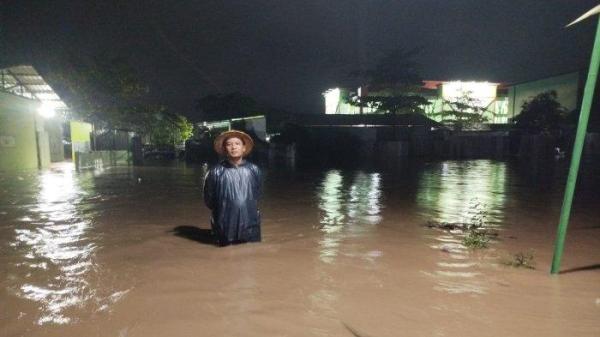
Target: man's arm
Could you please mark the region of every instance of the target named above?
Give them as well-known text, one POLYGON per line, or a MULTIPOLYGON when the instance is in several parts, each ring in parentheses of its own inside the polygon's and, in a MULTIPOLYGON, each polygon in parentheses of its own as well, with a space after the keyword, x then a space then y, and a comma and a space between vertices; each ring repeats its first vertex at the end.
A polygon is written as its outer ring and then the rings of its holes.
POLYGON ((262 173, 258 166, 254 166, 253 169, 253 175, 252 175, 254 180, 253 185, 253 193, 255 196, 256 200, 259 200, 261 196, 262 192, 262 173))
POLYGON ((210 209, 213 210, 215 205, 215 200, 214 202, 215 197, 216 177, 214 169, 210 169, 205 178, 204 181, 203 193, 205 205, 210 209))

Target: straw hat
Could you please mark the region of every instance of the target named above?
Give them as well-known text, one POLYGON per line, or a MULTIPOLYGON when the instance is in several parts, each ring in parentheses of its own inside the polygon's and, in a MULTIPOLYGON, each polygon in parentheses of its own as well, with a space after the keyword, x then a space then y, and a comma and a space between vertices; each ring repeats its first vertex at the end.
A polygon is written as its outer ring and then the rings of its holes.
POLYGON ((220 155, 225 155, 224 150, 224 144, 226 140, 233 137, 238 138, 242 140, 246 148, 244 154, 244 156, 248 155, 253 149, 254 143, 251 137, 247 134, 241 131, 235 130, 229 130, 231 131, 226 131, 222 133, 215 139, 214 144, 214 150, 220 155))

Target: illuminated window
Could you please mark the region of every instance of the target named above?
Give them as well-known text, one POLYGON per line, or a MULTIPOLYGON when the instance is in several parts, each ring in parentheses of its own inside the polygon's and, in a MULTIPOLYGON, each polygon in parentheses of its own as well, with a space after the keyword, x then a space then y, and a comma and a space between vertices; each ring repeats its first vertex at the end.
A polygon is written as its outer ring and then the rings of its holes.
POLYGON ((453 81, 453 82, 442 83, 442 99, 449 101, 455 101, 459 100, 463 97, 467 96, 472 99, 478 105, 481 107, 485 107, 491 104, 496 98, 497 88, 497 84, 486 82, 471 82, 453 81))
POLYGON ((340 100, 341 92, 339 88, 335 88, 328 90, 323 94, 325 98, 325 102, 326 114, 336 114, 338 109, 338 107, 340 100))

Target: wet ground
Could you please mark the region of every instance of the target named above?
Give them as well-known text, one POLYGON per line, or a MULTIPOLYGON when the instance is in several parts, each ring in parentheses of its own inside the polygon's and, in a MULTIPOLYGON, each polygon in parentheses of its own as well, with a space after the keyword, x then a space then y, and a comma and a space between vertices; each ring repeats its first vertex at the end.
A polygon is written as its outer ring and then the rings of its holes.
POLYGON ((78 173, 65 164, 39 173, 0 176, 0 336, 370 336, 600 336, 600 171, 595 163, 584 163, 559 277, 548 275, 566 172, 566 161, 531 164, 479 160, 397 164, 386 168, 318 169, 265 168, 265 193, 261 207, 263 215, 263 243, 218 248, 211 244, 207 211, 201 201, 201 183, 206 167, 196 166, 118 168, 78 173), (496 235, 486 249, 472 250, 463 246, 463 233, 426 227, 431 222, 479 223, 496 235), (530 257, 536 269, 506 266, 518 252, 530 257))

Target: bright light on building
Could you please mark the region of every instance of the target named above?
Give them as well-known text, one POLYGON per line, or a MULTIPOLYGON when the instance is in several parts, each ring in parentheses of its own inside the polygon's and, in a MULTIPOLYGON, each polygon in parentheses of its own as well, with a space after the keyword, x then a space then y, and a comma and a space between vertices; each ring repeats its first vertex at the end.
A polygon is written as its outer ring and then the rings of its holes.
POLYGON ((470 82, 454 81, 452 82, 447 82, 442 84, 442 96, 444 100, 451 101, 456 101, 466 96, 474 100, 479 105, 483 107, 487 106, 495 100, 497 92, 497 84, 486 82, 470 82))
POLYGON ((55 116, 55 109, 53 105, 47 102, 42 102, 41 106, 39 107, 38 112, 41 116, 48 119, 51 118, 55 116))
POLYGON ((326 114, 335 114, 337 111, 340 100, 341 92, 342 91, 338 88, 334 88, 328 90, 323 94, 325 98, 325 110, 326 114))

